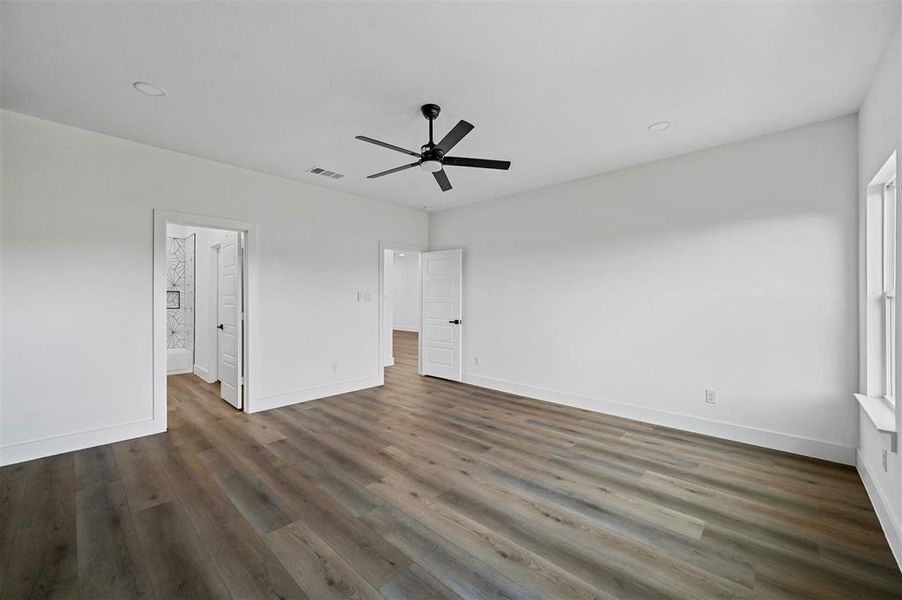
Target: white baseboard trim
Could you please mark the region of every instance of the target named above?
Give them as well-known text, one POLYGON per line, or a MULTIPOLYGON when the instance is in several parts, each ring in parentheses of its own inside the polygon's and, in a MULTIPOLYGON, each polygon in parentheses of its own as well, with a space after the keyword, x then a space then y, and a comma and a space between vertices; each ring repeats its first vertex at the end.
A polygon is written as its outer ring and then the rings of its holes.
POLYGON ((167 376, 174 375, 188 374, 192 374, 193 370, 189 367, 190 368, 180 369, 167 370, 167 376))
MULTIPOLYGON (((4 446, 0 447, 0 466, 8 465, 59 454, 159 433, 166 431, 165 421, 148 420, 131 423, 4 446)), ((382 385, 382 380, 377 375, 333 384, 325 386, 320 386, 250 401, 250 412, 256 412, 330 396, 342 394, 382 385)), ((184 373, 194 372, 189 370, 184 373)))
POLYGON ((394 357, 392 357, 387 361, 386 362, 384 366, 386 367, 395 365, 394 357))
POLYGON ((121 441, 138 437, 160 433, 165 431, 165 423, 152 420, 142 421, 37 440, 0 447, 0 465, 9 465, 40 458, 121 441))
POLYGON ((210 379, 210 374, 209 370, 199 365, 195 364, 193 368, 193 373, 208 383, 215 383, 215 380, 210 379))
POLYGON ((877 515, 892 552, 901 570, 902 568, 902 528, 893 515, 891 504, 878 484, 878 480, 871 473, 859 451, 856 450, 856 466, 867 493, 877 515))
POLYGON ((415 327, 393 327, 393 331, 409 332, 413 333, 417 333, 419 332, 419 328, 415 327))
POLYGON ((368 377, 341 382, 324 386, 319 386, 251 400, 248 412, 254 413, 331 396, 338 395, 382 385, 382 379, 377 376, 368 377))
POLYGON ((697 417, 580 395, 465 373, 462 382, 477 386, 592 411, 701 434, 850 465, 855 465, 855 448, 829 442, 697 417))

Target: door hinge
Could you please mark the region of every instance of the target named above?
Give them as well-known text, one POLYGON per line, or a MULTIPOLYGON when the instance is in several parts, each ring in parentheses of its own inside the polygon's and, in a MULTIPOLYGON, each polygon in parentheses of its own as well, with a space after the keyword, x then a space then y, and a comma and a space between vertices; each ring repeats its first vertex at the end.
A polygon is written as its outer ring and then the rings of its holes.
POLYGON ((241 312, 240 314, 240 318, 243 322, 246 318, 246 314, 245 312, 241 312))
POLYGON ((238 384, 243 386, 245 383, 245 378, 244 376, 240 376, 238 379, 238 384))

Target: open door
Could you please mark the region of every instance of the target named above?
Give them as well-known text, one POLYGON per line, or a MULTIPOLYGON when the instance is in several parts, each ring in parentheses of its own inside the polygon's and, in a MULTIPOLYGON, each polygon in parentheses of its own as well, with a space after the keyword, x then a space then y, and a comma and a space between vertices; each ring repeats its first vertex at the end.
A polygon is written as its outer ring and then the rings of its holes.
POLYGON ((422 374, 457 381, 462 380, 462 320, 462 249, 453 249, 422 253, 422 279, 421 368, 422 374))
POLYGON ((219 340, 218 373, 221 385, 220 396, 239 410, 243 405, 242 350, 243 346, 242 297, 242 259, 240 234, 230 231, 220 246, 218 282, 218 313, 219 317, 218 332, 219 340))

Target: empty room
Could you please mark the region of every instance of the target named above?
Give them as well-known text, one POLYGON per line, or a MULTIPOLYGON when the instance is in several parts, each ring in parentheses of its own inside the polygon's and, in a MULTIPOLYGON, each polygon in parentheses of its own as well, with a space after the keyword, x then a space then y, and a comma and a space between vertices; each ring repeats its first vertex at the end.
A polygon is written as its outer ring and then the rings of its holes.
POLYGON ((896 390, 902 387, 902 323, 894 304, 902 231, 896 191, 902 146, 902 0, 360 2, 0 0, 0 599, 364 598, 403 599, 901 599, 902 591, 902 483, 896 390))

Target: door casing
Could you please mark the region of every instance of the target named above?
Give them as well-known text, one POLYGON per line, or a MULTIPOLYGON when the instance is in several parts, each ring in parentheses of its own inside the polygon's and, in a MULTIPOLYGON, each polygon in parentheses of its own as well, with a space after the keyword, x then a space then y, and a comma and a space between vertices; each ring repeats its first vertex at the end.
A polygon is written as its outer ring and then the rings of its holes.
POLYGON ((155 433, 165 431, 167 427, 166 334, 166 250, 165 241, 167 224, 174 224, 219 229, 245 233, 243 273, 243 291, 245 312, 242 359, 244 378, 244 412, 254 412, 254 379, 259 370, 258 363, 257 340, 254 334, 254 325, 257 319, 258 293, 256 279, 257 243, 258 231, 255 223, 206 215, 200 215, 155 208, 153 216, 153 289, 152 305, 153 349, 152 373, 153 383, 153 403, 151 419, 155 433))

